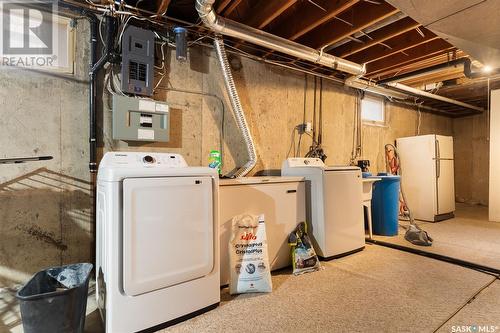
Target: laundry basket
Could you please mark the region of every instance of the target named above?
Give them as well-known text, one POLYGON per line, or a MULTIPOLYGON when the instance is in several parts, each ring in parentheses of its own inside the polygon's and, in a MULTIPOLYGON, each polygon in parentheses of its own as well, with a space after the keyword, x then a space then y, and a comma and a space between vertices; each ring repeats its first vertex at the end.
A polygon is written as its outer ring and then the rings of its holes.
POLYGON ((17 292, 16 296, 20 303, 21 313, 24 331, 26 333, 82 333, 84 329, 89 277, 94 265, 87 263, 79 263, 70 265, 50 268, 37 273, 17 292))

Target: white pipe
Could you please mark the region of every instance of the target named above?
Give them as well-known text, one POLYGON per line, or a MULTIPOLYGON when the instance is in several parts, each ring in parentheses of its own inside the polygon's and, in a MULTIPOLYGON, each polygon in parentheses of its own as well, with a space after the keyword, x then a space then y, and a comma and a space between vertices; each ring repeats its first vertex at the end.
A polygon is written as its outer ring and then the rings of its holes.
POLYGON ((429 93, 428 92, 404 85, 400 83, 386 83, 386 85, 393 88, 410 94, 428 98, 440 101, 451 104, 468 109, 477 111, 482 112, 485 110, 483 108, 459 101, 435 94, 429 93))
POLYGON ((215 12, 213 5, 216 0, 196 0, 196 8, 201 19, 206 26, 215 32, 236 38, 286 54, 340 71, 361 76, 365 74, 366 70, 365 66, 325 53, 289 40, 248 26, 225 18, 219 17, 215 12))
POLYGON ((385 88, 367 80, 365 80, 355 77, 347 78, 344 83, 348 86, 353 88, 358 89, 369 92, 375 94, 393 98, 400 99, 406 99, 409 97, 408 95, 391 89, 385 88))
POLYGON ((223 75, 226 88, 236 120, 236 122, 243 136, 246 146, 249 159, 246 164, 237 171, 234 175, 236 177, 243 177, 246 175, 255 167, 257 159, 256 150, 254 144, 244 113, 237 91, 226 54, 224 44, 222 40, 217 37, 214 41, 214 46, 216 53, 223 75))

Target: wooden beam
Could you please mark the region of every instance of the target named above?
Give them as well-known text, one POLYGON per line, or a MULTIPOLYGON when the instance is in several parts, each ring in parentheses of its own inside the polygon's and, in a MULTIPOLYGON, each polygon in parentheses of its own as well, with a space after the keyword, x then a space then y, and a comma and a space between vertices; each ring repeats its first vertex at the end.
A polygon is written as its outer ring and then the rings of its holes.
POLYGON ((411 78, 405 80, 397 81, 406 85, 413 86, 420 86, 426 84, 430 84, 444 81, 453 79, 464 78, 463 69, 462 65, 456 67, 452 67, 443 69, 438 72, 426 74, 423 74, 417 77, 411 78))
POLYGON ((260 6, 255 6, 259 9, 251 12, 252 14, 244 23, 250 26, 254 27, 258 29, 262 29, 265 27, 284 12, 299 0, 273 0, 271 1, 267 0, 260 6))
POLYGON ((216 13, 219 14, 228 6, 231 1, 232 0, 222 0, 219 5, 218 5, 216 9, 216 13))
POLYGON ((352 7, 346 12, 338 17, 351 24, 348 24, 337 19, 333 20, 322 25, 300 38, 299 42, 317 49, 333 44, 346 38, 353 34, 381 21, 386 18, 399 12, 399 10, 384 2, 378 5, 368 2, 360 2, 352 7))
POLYGON ((409 17, 405 17, 384 27, 369 33, 371 39, 365 36, 361 36, 359 39, 365 43, 363 44, 353 41, 340 46, 330 51, 331 53, 344 58, 362 51, 366 49, 412 30, 420 26, 421 25, 409 17))
POLYGON ((241 2, 243 0, 233 0, 230 4, 223 12, 223 16, 227 16, 226 17, 232 13, 238 6, 241 2))
POLYGON ((172 0, 161 0, 161 2, 159 4, 157 12, 157 15, 162 15, 166 12, 171 1, 172 0))
POLYGON ((410 61, 403 64, 397 64, 396 66, 387 68, 374 74, 367 75, 367 77, 378 80, 385 79, 391 77, 395 75, 402 74, 415 71, 424 68, 440 64, 447 61, 468 56, 461 50, 456 50, 455 48, 451 48, 451 49, 436 53, 430 54, 419 59, 414 61, 410 61))
POLYGON ((345 11, 360 1, 361 0, 329 0, 319 3, 326 11, 326 12, 315 6, 309 3, 305 2, 302 6, 297 9, 293 15, 280 22, 279 26, 272 28, 270 32, 274 34, 291 40, 295 40, 324 23, 331 20, 336 16, 345 11))
POLYGON ((409 63, 424 59, 424 58, 443 53, 455 48, 447 42, 441 39, 437 39, 427 43, 423 44, 407 50, 403 53, 394 54, 390 57, 385 58, 372 62, 367 65, 367 72, 366 76, 372 76, 377 73, 389 69, 389 68, 400 67, 409 63))
POLYGON ((430 31, 425 31, 425 37, 422 37, 415 29, 383 43, 386 45, 378 44, 358 53, 347 57, 348 60, 358 63, 365 63, 367 64, 404 51, 440 38, 430 31))
POLYGON ((400 64, 393 68, 389 68, 370 77, 372 78, 381 79, 388 78, 398 74, 402 74, 410 72, 443 63, 448 61, 451 59, 455 59, 468 56, 462 51, 460 50, 453 50, 444 52, 437 54, 433 54, 415 61, 408 62, 407 64, 400 64), (452 51, 455 54, 451 55, 452 51))

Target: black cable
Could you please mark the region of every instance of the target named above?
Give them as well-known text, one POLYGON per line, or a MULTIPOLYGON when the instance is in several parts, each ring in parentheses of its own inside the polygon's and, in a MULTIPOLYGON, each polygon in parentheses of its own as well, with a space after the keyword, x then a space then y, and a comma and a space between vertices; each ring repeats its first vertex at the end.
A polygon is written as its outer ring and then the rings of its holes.
POLYGON ((394 249, 419 255, 442 261, 461 266, 467 268, 482 272, 483 273, 498 277, 500 270, 486 266, 481 265, 466 261, 439 254, 421 250, 416 248, 408 247, 401 245, 394 244, 386 242, 373 239, 366 238, 366 242, 381 246, 388 247, 394 249))

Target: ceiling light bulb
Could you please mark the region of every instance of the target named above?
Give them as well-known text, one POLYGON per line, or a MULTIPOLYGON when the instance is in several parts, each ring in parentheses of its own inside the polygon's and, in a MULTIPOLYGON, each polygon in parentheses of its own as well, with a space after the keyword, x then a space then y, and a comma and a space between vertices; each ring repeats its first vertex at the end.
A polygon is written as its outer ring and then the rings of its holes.
POLYGON ((486 65, 482 68, 483 72, 488 73, 492 72, 493 68, 491 66, 487 65, 486 65))

